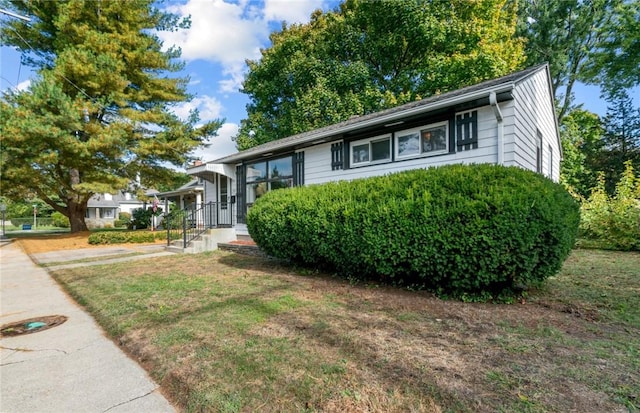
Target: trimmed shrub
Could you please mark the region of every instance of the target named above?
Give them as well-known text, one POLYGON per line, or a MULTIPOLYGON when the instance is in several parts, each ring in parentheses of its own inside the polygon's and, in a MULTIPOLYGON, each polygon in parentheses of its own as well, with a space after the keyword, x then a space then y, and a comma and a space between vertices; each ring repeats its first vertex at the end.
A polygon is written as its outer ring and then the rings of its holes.
POLYGON ((384 176, 272 191, 260 198, 247 213, 247 224, 251 236, 267 254, 305 265, 323 268, 354 280, 371 280, 471 299, 489 299, 500 294, 508 294, 538 283, 557 272, 573 247, 579 222, 579 206, 560 185, 538 174, 517 168, 492 165, 451 165, 427 170, 415 170, 384 176))
POLYGON ((158 231, 160 232, 138 231, 109 231, 107 232, 96 232, 91 234, 88 239, 88 243, 96 245, 103 244, 139 243, 151 243, 158 239, 166 239, 166 232, 158 231))
POLYGON ((56 211, 57 212, 53 212, 51 216, 53 223, 54 226, 62 228, 68 228, 70 227, 70 223, 68 217, 67 217, 61 213, 56 211))

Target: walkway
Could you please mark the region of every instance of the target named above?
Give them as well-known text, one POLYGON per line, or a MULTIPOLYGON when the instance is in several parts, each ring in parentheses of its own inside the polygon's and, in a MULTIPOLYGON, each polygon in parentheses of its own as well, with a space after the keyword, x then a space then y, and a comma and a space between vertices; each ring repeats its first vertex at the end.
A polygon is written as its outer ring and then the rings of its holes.
MULTIPOLYGON (((62 315, 68 317, 65 323, 40 332, 0 338, 0 412, 27 412, 176 412, 160 392, 158 387, 138 364, 123 353, 103 332, 93 319, 69 298, 43 268, 36 266, 28 256, 16 245, 2 240, 0 247, 0 324, 4 325, 21 320, 52 315, 62 315)), ((48 257, 56 262, 64 261, 58 257, 48 257)), ((140 257, 150 257, 150 253, 140 257)))

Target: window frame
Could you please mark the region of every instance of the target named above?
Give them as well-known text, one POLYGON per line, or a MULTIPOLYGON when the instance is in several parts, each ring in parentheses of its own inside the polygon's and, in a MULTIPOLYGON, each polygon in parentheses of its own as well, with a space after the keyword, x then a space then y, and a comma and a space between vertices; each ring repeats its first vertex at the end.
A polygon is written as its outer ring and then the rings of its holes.
POLYGON ((259 197, 272 190, 290 188, 294 186, 294 154, 287 154, 289 155, 280 156, 262 160, 252 162, 245 165, 244 190, 245 204, 248 209, 259 197), (291 175, 285 175, 273 177, 271 172, 270 163, 280 161, 285 159, 291 160, 291 175), (264 177, 261 176, 260 178, 251 180, 247 179, 249 168, 254 165, 260 164, 264 163, 266 168, 264 177), (256 197, 251 202, 247 202, 250 193, 250 185, 263 185, 263 193, 256 197), (288 182, 289 185, 279 188, 272 188, 272 184, 280 182, 288 182))
POLYGON ((392 136, 391 134, 385 134, 350 142, 349 147, 349 155, 350 167, 354 168, 379 164, 388 163, 393 161, 392 136), (388 157, 383 159, 373 160, 373 143, 378 143, 384 141, 388 141, 388 157), (368 149, 368 159, 365 161, 355 162, 354 157, 354 148, 358 147, 367 145, 368 149))
POLYGON ((441 155, 450 153, 450 129, 449 120, 432 123, 409 129, 401 130, 394 133, 394 142, 395 146, 394 155, 396 160, 402 160, 426 157, 441 155), (423 138, 423 132, 432 129, 444 127, 445 131, 444 143, 446 148, 432 151, 424 151, 423 138), (418 136, 418 144, 419 146, 418 153, 414 153, 406 155, 400 154, 400 138, 411 135, 415 135, 416 133, 418 136))

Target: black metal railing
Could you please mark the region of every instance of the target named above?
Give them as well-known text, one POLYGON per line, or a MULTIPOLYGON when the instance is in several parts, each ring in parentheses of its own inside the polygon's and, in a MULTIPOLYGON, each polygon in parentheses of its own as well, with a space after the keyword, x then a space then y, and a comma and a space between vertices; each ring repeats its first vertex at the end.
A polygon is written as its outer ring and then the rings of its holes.
POLYGON ((182 240, 183 244, 183 248, 187 248, 191 242, 209 229, 225 227, 231 227, 233 222, 233 203, 228 203, 211 202, 192 209, 178 210, 172 211, 164 216, 163 221, 165 225, 167 233, 167 245, 171 245, 171 242, 175 240, 182 240))

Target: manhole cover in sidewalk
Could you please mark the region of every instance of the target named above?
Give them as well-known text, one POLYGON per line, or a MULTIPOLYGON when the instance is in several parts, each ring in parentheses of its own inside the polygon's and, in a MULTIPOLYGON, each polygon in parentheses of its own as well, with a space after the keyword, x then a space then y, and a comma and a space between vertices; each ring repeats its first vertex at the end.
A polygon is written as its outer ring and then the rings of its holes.
POLYGON ((67 320, 67 316, 57 315, 53 315, 51 316, 37 317, 7 324, 0 327, 0 337, 6 337, 28 334, 45 330, 62 324, 67 320))

